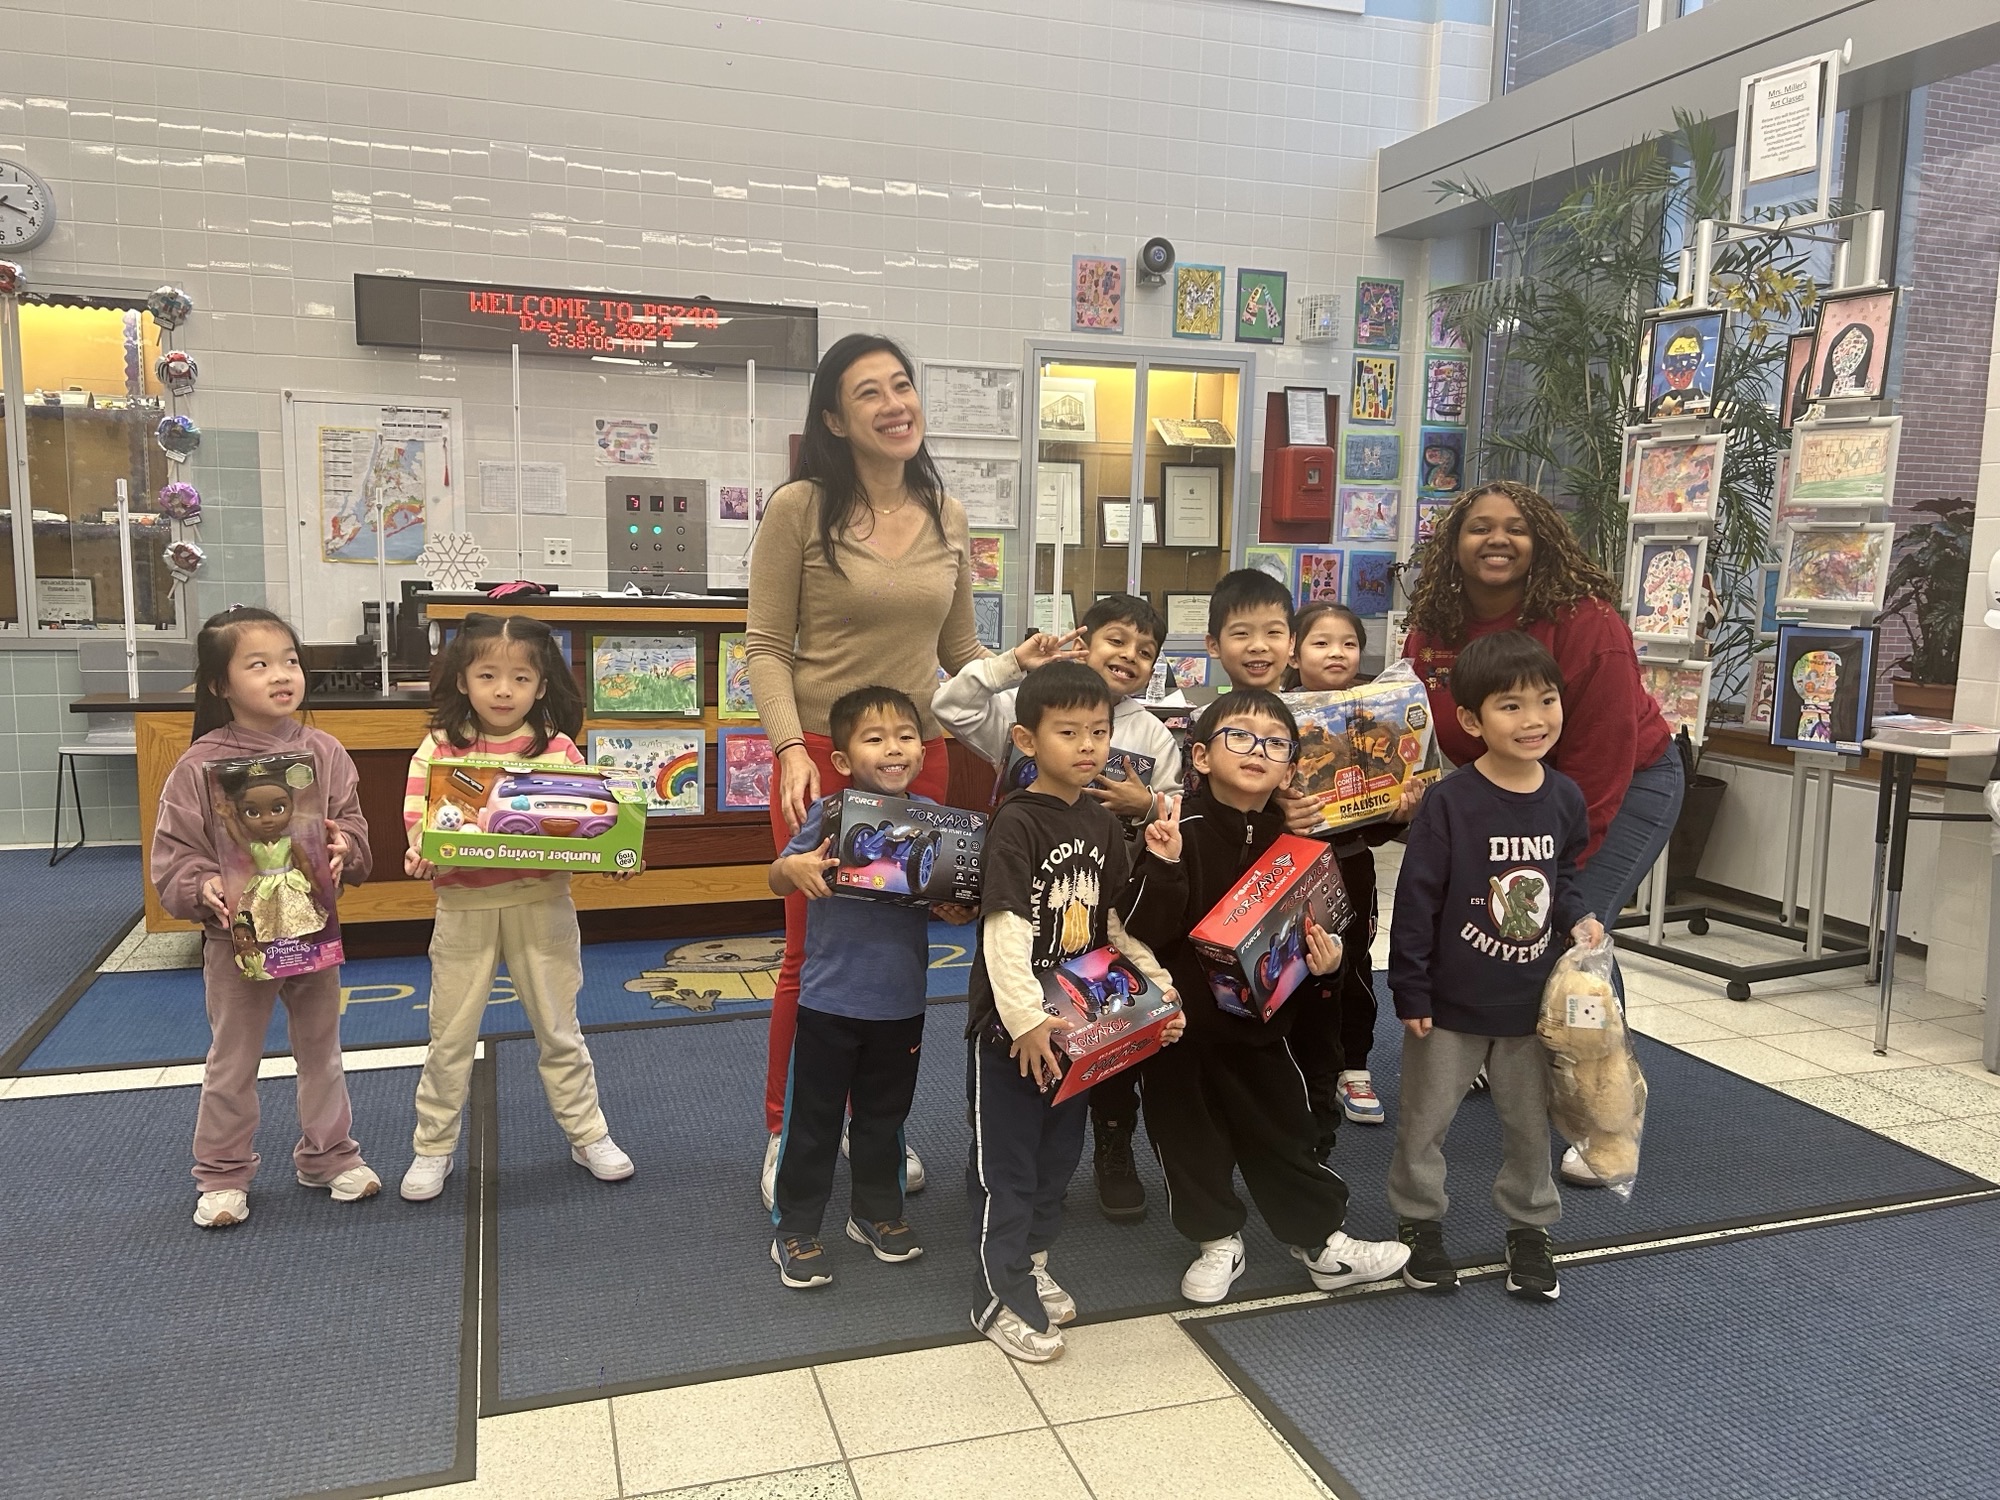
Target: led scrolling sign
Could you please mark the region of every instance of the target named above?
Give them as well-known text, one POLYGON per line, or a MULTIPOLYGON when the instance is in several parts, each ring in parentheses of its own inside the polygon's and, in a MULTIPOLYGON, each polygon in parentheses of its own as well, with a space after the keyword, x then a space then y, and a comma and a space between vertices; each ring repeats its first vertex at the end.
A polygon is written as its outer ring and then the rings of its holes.
POLYGON ((525 356, 625 360, 688 366, 741 366, 752 360, 766 368, 811 371, 818 354, 817 309, 530 286, 480 284, 358 274, 355 278, 356 343, 419 350, 506 353, 517 344, 525 356))

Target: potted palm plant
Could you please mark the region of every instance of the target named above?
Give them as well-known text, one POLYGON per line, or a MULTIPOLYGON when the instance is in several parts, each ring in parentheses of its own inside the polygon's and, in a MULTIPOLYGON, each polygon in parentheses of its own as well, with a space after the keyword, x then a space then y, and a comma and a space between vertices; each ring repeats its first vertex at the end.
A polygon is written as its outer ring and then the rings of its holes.
POLYGON ((1909 636, 1910 650, 1891 664, 1890 687, 1895 704, 1901 711, 1948 718, 1954 709, 1971 555, 1974 503, 1965 496, 1926 500, 1913 507, 1938 518, 1910 529, 1902 539, 1891 570, 1883 615, 1902 619, 1909 636))

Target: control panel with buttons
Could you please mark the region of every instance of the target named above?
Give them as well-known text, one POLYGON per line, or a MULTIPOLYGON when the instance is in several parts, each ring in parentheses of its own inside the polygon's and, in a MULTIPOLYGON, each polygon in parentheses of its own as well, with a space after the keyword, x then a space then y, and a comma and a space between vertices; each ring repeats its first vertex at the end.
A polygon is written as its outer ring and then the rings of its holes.
POLYGON ((608 587, 615 590, 633 584, 648 592, 704 593, 707 586, 706 518, 707 512, 707 480, 623 476, 606 477, 607 553, 608 587))

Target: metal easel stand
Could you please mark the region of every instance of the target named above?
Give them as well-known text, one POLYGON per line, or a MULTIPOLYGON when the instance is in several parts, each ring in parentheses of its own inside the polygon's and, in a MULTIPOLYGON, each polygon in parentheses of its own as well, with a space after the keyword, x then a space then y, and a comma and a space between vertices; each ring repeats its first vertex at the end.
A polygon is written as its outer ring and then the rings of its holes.
POLYGON ((1644 910, 1621 916, 1614 924, 1615 931, 1646 928, 1645 939, 1621 938, 1623 949, 1723 979, 1728 999, 1747 1002, 1754 983, 1865 965, 1870 957, 1869 945, 1827 936, 1824 925, 1832 820, 1833 779, 1844 758, 1824 752, 1795 751, 1783 905, 1777 920, 1703 903, 1668 907, 1665 900, 1667 857, 1664 853, 1647 878, 1644 910), (1813 896, 1805 915, 1804 957, 1745 964, 1669 945, 1663 933, 1666 922, 1687 922, 1690 936, 1704 936, 1714 922, 1789 940, 1801 937, 1797 902, 1807 777, 1817 777, 1819 786, 1812 854, 1813 896))

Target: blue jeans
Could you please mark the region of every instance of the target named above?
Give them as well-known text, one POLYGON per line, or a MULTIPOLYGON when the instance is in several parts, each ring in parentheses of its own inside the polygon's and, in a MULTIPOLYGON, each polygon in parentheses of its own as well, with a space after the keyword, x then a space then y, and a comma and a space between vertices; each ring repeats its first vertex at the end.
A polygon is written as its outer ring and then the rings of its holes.
MULTIPOLYGON (((1677 746, 1671 743, 1665 753, 1652 764, 1635 772, 1622 802, 1597 850, 1577 875, 1577 884, 1587 906, 1608 931, 1667 845, 1681 809, 1685 791, 1685 778, 1677 746)), ((1614 964, 1614 984, 1621 1001, 1625 998, 1622 979, 1614 964)))

